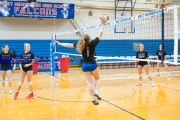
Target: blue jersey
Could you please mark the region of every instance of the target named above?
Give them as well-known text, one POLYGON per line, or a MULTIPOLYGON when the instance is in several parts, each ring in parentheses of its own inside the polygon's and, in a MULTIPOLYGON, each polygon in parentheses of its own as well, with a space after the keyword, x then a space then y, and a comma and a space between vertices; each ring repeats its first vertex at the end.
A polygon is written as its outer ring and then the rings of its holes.
POLYGON ((11 68, 11 62, 14 56, 9 52, 7 53, 1 52, 0 55, 0 61, 1 67, 2 69, 11 68))

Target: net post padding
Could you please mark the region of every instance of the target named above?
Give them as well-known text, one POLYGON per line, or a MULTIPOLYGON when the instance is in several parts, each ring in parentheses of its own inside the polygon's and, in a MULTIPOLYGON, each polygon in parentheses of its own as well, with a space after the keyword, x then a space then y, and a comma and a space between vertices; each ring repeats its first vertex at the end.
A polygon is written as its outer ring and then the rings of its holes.
POLYGON ((53 47, 53 43, 50 43, 50 72, 51 76, 55 76, 55 72, 54 67, 55 67, 54 64, 54 54, 53 47))
POLYGON ((174 8, 174 63, 177 64, 178 62, 178 8, 176 8, 178 7, 174 8))

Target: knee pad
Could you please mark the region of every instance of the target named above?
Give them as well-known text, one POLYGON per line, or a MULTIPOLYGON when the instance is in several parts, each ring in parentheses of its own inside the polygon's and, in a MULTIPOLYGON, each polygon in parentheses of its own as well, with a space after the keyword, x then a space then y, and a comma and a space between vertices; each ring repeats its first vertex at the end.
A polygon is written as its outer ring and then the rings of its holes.
POLYGON ((150 77, 150 74, 147 74, 148 77, 150 77))
POLYGON ((5 81, 5 80, 1 80, 3 84, 5 81))
POLYGON ((32 82, 28 82, 28 85, 32 85, 32 82))
POLYGON ((165 64, 165 68, 168 68, 167 64, 166 66, 165 64))
POLYGON ((139 77, 142 77, 141 73, 140 75, 139 73, 139 77))
POLYGON ((88 82, 87 80, 87 86, 89 87, 93 87, 93 82, 88 82))
POLYGON ((96 79, 98 80, 94 80, 97 81, 101 81, 101 79, 96 79))
POLYGON ((21 86, 22 84, 22 82, 20 82, 19 81, 18 86, 21 86))
POLYGON ((159 69, 158 65, 157 68, 158 69, 159 69))

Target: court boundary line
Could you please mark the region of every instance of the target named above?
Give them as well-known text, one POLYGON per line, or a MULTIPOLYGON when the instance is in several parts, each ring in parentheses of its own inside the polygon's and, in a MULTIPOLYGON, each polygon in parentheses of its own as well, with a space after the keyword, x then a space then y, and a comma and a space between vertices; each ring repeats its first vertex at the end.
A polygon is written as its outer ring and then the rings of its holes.
POLYGON ((126 112, 132 115, 141 119, 141 120, 145 120, 145 119, 133 113, 128 111, 123 108, 120 107, 116 105, 111 103, 111 102, 106 101, 106 100, 103 99, 101 100, 111 105, 124 111, 125 112, 126 112))
MULTIPOLYGON (((114 103, 108 102, 108 100, 101 99, 103 100, 100 101, 103 101, 117 108, 121 109, 121 110, 130 114, 136 117, 142 119, 140 120, 145 120, 145 119, 133 113, 126 110, 125 109, 113 104, 114 103)), ((34 93, 35 96, 41 99, 50 101, 63 102, 93 102, 91 101, 68 101, 54 100, 45 98, 38 96, 35 94, 34 93)), ((113 100, 113 99, 112 98, 112 100, 113 100)), ((110 100, 109 99, 109 101, 110 101, 110 100)))
MULTIPOLYGON (((133 116, 134 116, 142 120, 146 120, 145 119, 127 110, 123 108, 121 108, 121 107, 114 104, 110 102, 109 103, 110 99, 109 101, 107 100, 102 99, 102 101, 103 101, 121 110, 132 115, 133 116)), ((39 98, 52 101, 66 102, 92 102, 90 101, 65 101, 55 100, 43 98, 36 95, 34 96, 37 96, 39 98)), ((171 90, 180 91, 180 90, 170 88, 158 85, 161 87, 163 87, 171 90)), ((61 80, 66 82, 66 81, 56 76, 53 76, 61 80)), ((51 73, 46 72, 49 74, 51 73)), ((174 75, 173 77, 175 77, 174 75)), ((178 78, 177 76, 176 78, 178 78)), ((171 77, 172 77, 172 76, 171 75, 171 77)), ((70 84, 70 83, 69 82, 69 84, 70 84)), ((157 85, 156 84, 156 86, 157 86, 157 85)))
MULTIPOLYGON (((178 91, 179 93, 180 90, 175 89, 167 87, 162 86, 158 85, 161 87, 163 87, 171 90, 178 91)), ((56 76, 53 76, 61 80, 70 84, 70 83, 56 76)), ((180 77, 174 76, 170 76, 173 77, 178 78, 180 77)), ((45 72, 48 74, 51 74, 47 72, 45 72)), ((146 83, 148 82, 144 82, 142 83, 146 83)), ((154 87, 157 86, 156 84, 154 87)))
MULTIPOLYGON (((41 99, 52 101, 65 102, 93 102, 91 101, 69 101, 65 100, 67 101, 59 100, 55 100, 41 97, 35 94, 34 93, 35 96, 41 99)), ((55 77, 61 80, 70 84, 70 83, 56 76, 52 76, 55 77)), ((110 101, 114 99, 109 99, 111 100, 107 100, 105 101, 110 101)), ((51 74, 47 72, 46 72, 44 73, 51 74)))
MULTIPOLYGON (((126 112, 136 117, 142 119, 140 120, 145 120, 145 119, 137 115, 126 110, 125 109, 113 104, 114 103, 109 102, 106 100, 103 99, 101 100, 111 105, 124 111, 125 112, 126 112)), ((35 94, 36 97, 46 100, 54 101, 65 102, 93 102, 91 101, 66 101, 54 100, 40 97, 36 95, 35 94)), ((66 81, 60 78, 55 75, 54 77, 59 78, 61 80, 66 82, 66 81)), ((51 73, 46 72, 46 73, 50 74, 51 73)), ((70 83, 69 82, 69 84, 70 84, 70 83)), ((112 98, 112 100, 113 100, 113 99, 112 98)), ((110 101, 110 100, 109 99, 109 101, 110 101)))
MULTIPOLYGON (((109 102, 106 100, 103 99, 101 100, 117 108, 121 109, 121 110, 130 114, 136 117, 142 119, 140 120, 145 120, 145 119, 137 115, 126 110, 125 109, 113 104, 114 103, 109 102)), ((41 99, 50 101, 63 102, 93 102, 91 101, 68 101, 54 100, 45 98, 37 96, 38 95, 34 94, 35 96, 41 99)))
MULTIPOLYGON (((58 78, 55 74, 53 77, 57 78, 65 82, 70 84, 71 83, 64 80, 59 77, 58 78)), ((46 73, 51 75, 52 74, 48 72, 44 72, 46 73)))

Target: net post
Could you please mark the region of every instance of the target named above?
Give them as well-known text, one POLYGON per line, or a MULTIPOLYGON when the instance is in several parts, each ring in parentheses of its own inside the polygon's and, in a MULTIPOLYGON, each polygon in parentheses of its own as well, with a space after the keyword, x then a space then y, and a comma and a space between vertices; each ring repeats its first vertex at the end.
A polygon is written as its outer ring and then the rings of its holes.
POLYGON ((164 56, 164 9, 162 9, 161 20, 161 27, 162 25, 161 30, 161 36, 162 42, 161 40, 162 44, 161 42, 162 46, 162 52, 161 61, 163 64, 164 58, 163 60, 164 56))
POLYGON ((56 34, 52 34, 52 41, 54 49, 54 52, 56 52, 56 34))
POLYGON ((174 63, 177 64, 178 62, 178 7, 175 7, 174 10, 174 63))
POLYGON ((52 42, 50 44, 50 72, 51 76, 55 76, 54 63, 54 33, 52 36, 52 42))
POLYGON ((55 75, 54 68, 54 56, 53 49, 53 45, 54 44, 50 43, 50 72, 51 76, 54 76, 55 75))

